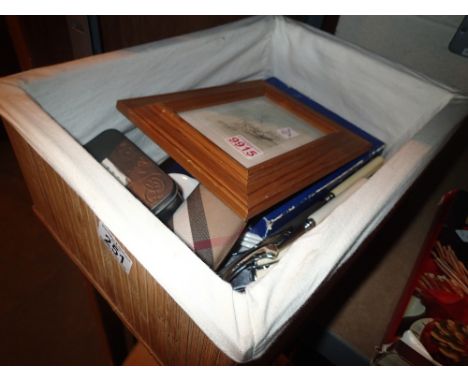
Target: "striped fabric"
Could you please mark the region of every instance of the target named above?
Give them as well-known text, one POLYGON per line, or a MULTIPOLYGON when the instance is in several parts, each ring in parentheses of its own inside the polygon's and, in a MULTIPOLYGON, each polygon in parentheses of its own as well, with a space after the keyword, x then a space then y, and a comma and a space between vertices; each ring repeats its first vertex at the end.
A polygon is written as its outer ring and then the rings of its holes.
POLYGON ((207 189, 203 185, 199 185, 190 195, 187 199, 178 209, 167 224, 205 263, 215 270, 217 269, 224 259, 245 227, 245 222, 207 189))

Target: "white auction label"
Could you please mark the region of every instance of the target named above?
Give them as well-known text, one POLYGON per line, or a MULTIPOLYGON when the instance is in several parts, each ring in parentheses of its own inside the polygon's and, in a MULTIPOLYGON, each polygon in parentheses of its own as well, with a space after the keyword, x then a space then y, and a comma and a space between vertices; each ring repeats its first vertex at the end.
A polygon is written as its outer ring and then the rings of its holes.
POLYGON ((98 233, 101 239, 104 243, 110 250, 113 257, 120 265, 124 269, 127 274, 129 273, 132 266, 132 261, 121 247, 117 241, 114 236, 106 226, 100 221, 99 222, 98 229, 98 233))
POLYGON ((464 243, 468 243, 468 230, 463 230, 459 229, 461 230, 456 230, 456 232, 459 237, 464 243))
POLYGON ((227 142, 233 147, 247 158, 251 159, 256 156, 264 154, 262 153, 264 152, 254 145, 241 135, 236 135, 238 136, 233 136, 226 138, 226 142, 227 142))
POLYGON ((296 137, 299 135, 295 130, 290 127, 283 127, 278 129, 277 128, 276 134, 277 132, 277 135, 286 140, 288 140, 296 137))
POLYGON ((127 186, 129 182, 127 177, 107 158, 105 158, 101 163, 119 182, 125 186, 127 186))

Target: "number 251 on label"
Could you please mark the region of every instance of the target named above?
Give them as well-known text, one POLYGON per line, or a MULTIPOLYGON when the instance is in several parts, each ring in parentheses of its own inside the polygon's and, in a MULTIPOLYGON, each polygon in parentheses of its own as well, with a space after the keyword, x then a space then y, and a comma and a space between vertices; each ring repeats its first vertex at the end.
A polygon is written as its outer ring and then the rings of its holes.
POLYGON ((128 274, 132 266, 132 261, 130 258, 121 247, 117 241, 114 236, 106 226, 100 221, 99 222, 98 229, 98 233, 101 239, 104 243, 109 249, 113 257, 119 264, 124 270, 128 274))

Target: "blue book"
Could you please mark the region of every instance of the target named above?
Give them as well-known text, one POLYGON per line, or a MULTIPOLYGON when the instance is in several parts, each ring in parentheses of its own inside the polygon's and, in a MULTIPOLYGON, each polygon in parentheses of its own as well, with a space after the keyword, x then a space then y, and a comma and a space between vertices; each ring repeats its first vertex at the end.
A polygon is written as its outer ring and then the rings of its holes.
POLYGON ((262 239, 284 227, 290 221, 322 197, 337 185, 372 159, 382 153, 385 145, 383 142, 364 131, 353 124, 297 91, 276 78, 273 77, 266 80, 268 83, 274 86, 323 115, 343 126, 371 143, 371 148, 364 154, 342 166, 333 172, 299 192, 269 209, 260 215, 251 219, 247 227, 246 232, 262 239))

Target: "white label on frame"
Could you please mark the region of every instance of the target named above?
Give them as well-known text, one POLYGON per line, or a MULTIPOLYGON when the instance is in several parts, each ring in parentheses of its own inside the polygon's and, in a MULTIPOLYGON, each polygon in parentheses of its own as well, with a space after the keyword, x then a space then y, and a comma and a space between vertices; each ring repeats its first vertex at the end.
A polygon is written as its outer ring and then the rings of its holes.
POLYGON ((101 239, 104 243, 110 250, 113 257, 125 271, 128 275, 132 266, 132 261, 121 247, 113 235, 105 225, 100 221, 99 222, 98 229, 98 233, 101 239))
POLYGON ((459 237, 464 243, 468 243, 468 230, 456 230, 456 232, 459 237))
POLYGON ((276 132, 282 138, 288 140, 296 137, 300 134, 290 127, 280 127, 282 128, 278 128, 276 132))
POLYGON ((226 142, 227 142, 233 147, 247 158, 250 159, 263 154, 263 151, 258 148, 247 140, 246 138, 241 135, 236 135, 238 136, 233 136, 226 138, 226 142))

